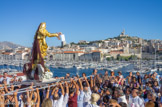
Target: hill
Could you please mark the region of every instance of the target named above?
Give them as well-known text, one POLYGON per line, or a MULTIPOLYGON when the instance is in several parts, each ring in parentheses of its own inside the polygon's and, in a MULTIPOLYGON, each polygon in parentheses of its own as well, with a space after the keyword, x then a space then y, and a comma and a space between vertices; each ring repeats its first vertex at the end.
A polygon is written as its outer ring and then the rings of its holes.
POLYGON ((11 43, 13 42, 3 41, 5 42, 0 42, 0 49, 12 49, 20 47, 24 47, 22 46, 17 44, 11 43))

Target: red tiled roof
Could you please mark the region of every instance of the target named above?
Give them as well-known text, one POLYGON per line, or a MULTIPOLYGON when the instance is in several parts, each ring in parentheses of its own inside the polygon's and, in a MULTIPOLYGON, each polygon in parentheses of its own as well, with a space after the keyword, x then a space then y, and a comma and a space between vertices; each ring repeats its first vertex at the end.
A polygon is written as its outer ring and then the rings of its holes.
POLYGON ((96 50, 92 50, 92 52, 102 52, 97 50, 96 50))
MULTIPOLYGON (((9 77, 13 77, 10 75, 6 76, 9 77)), ((0 75, 0 78, 4 76, 2 75, 0 75)))
POLYGON ((6 55, 10 55, 12 53, 8 52, 3 52, 2 54, 6 55))
POLYGON ((22 73, 17 73, 17 76, 24 76, 26 74, 22 73))
MULTIPOLYGON (((25 74, 23 73, 16 73, 17 76, 25 76, 25 74)), ((12 75, 8 75, 8 77, 12 77, 12 75)), ((2 75, 0 75, 0 78, 4 76, 2 75)))
POLYGON ((9 52, 3 52, 2 54, 8 55, 12 54, 9 52))
POLYGON ((23 51, 18 51, 15 53, 23 53, 23 51))

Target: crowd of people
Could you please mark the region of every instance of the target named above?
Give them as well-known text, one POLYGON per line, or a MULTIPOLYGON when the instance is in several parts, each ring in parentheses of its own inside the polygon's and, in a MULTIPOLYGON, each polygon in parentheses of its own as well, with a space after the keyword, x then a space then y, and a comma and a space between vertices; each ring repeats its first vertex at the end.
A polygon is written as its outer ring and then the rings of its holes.
POLYGON ((128 76, 124 77, 121 72, 118 72, 118 75, 115 76, 113 71, 109 72, 107 71, 103 74, 98 74, 96 68, 88 79, 85 73, 82 74, 82 77, 76 76, 71 77, 71 76, 68 72, 65 77, 55 77, 55 79, 60 79, 60 81, 53 83, 49 83, 47 88, 40 86, 34 87, 34 85, 32 82, 29 86, 29 88, 26 88, 27 86, 21 84, 22 81, 18 80, 17 81, 14 75, 12 79, 8 77, 6 72, 3 76, 0 80, 1 84, 0 85, 0 107, 162 107, 162 78, 155 72, 152 74, 145 74, 143 78, 139 72, 134 75, 131 71, 128 76), (20 85, 14 85, 14 82, 20 82, 20 85), (20 92, 25 86, 25 92, 20 92), (13 94, 5 95, 8 93, 12 93, 13 94), (12 84, 9 88, 8 84, 12 84))

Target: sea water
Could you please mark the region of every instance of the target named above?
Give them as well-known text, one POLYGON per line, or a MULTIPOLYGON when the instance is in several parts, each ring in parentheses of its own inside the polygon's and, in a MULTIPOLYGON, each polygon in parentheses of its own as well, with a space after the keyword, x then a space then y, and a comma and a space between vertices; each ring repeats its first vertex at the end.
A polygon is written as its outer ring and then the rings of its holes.
MULTIPOLYGON (((50 71, 53 72, 53 76, 55 77, 56 76, 61 77, 65 77, 66 73, 69 73, 71 77, 74 76, 78 75, 81 76, 82 76, 82 73, 85 73, 88 77, 88 75, 92 75, 94 69, 76 69, 75 67, 66 69, 62 69, 49 67, 50 71)), ((118 71, 121 71, 123 76, 126 77, 129 75, 129 72, 127 72, 128 70, 131 71, 130 69, 133 69, 133 65, 130 65, 122 68, 120 68, 116 70, 114 70, 114 72, 116 76, 118 75, 118 71)), ((21 71, 24 69, 21 67, 10 65, 0 65, 0 69, 11 69, 9 70, 15 69, 19 71, 21 71)), ((110 76, 110 70, 102 70, 98 70, 98 74, 103 74, 106 72, 104 71, 108 71, 108 72, 110 76)), ((149 73, 148 71, 147 75, 149 73)))

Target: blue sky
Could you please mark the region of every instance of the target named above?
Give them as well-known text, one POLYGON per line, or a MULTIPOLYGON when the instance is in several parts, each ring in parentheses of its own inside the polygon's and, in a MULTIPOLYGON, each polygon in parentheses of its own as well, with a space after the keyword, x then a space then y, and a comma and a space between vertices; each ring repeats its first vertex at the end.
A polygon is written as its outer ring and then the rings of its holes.
MULTIPOLYGON (((125 29, 126 33, 131 36, 136 36, 141 37, 147 39, 162 39, 162 0, 0 0, 0 41, 8 41, 16 43, 25 46, 31 47, 33 42, 34 35, 38 26, 42 22, 46 22, 47 26, 47 30, 52 33, 61 32, 65 34, 67 43, 73 42, 77 42, 80 40, 85 40, 89 41, 96 40, 106 39, 106 38, 118 36, 123 29, 125 29)), ((50 46, 58 46, 62 43, 56 39, 58 38, 47 38, 47 44, 50 46)))

